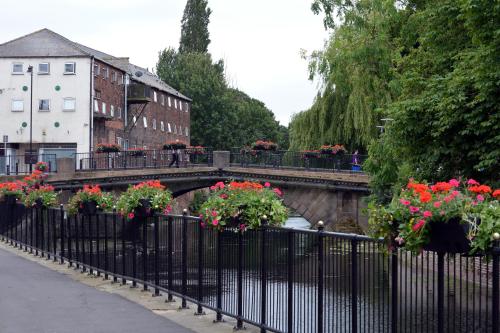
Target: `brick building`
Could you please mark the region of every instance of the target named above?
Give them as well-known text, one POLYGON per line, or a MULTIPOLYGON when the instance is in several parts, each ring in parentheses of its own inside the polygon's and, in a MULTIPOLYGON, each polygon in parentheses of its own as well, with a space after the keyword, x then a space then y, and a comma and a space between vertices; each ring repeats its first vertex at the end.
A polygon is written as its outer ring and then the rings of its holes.
POLYGON ((98 143, 117 143, 124 148, 141 147, 151 149, 160 148, 165 142, 178 139, 186 144, 190 144, 190 122, 191 100, 160 80, 157 76, 145 69, 130 63, 128 59, 110 55, 77 43, 47 29, 43 29, 0 45, 0 135, 9 135, 8 149, 0 148, 0 156, 17 156, 28 150, 29 130, 32 124, 33 150, 38 153, 53 154, 59 157, 66 157, 76 152, 80 153, 92 151, 98 143), (33 121, 30 125, 30 110, 32 110, 33 121))

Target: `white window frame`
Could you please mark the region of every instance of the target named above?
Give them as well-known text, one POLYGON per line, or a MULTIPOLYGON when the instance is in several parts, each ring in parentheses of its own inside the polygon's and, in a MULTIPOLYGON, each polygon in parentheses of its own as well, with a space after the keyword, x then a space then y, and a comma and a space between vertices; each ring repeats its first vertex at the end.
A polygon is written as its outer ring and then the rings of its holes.
POLYGON ((161 105, 164 106, 165 104, 165 95, 163 94, 161 94, 161 105))
POLYGON ((110 107, 110 116, 113 117, 114 117, 115 112, 114 111, 114 105, 111 104, 110 107))
POLYGON ((98 113, 99 111, 99 104, 97 99, 94 99, 94 112, 98 113))
POLYGON ((51 105, 50 99, 39 99, 38 102, 38 111, 41 112, 50 112, 51 108, 50 107, 50 103, 51 105), (40 103, 43 101, 48 101, 48 109, 41 109, 40 107, 40 103))
POLYGON ((157 92, 155 91, 153 91, 153 96, 154 102, 157 102, 157 92))
POLYGON ((68 97, 63 99, 63 108, 62 106, 63 111, 68 112, 74 112, 76 109, 76 99, 71 97, 68 97), (66 102, 72 101, 73 103, 73 108, 66 108, 66 102))
POLYGON ((160 121, 160 128, 163 133, 165 130, 164 122, 162 121, 160 121))
POLYGON ((102 113, 105 114, 106 114, 106 103, 104 102, 102 102, 102 113))
POLYGON ((189 110, 189 104, 187 101, 185 104, 185 112, 188 112, 189 110))
POLYGON ((65 62, 64 67, 64 75, 72 75, 76 74, 76 62, 65 62), (73 70, 71 71, 67 71, 67 70, 66 66, 68 65, 72 65, 73 70))
POLYGON ((177 109, 177 99, 174 98, 174 108, 177 109))
POLYGON ((36 74, 41 75, 46 75, 50 74, 50 63, 48 62, 43 62, 38 64, 38 73, 36 74), (47 66, 47 70, 45 71, 41 71, 40 68, 41 65, 45 65, 47 66))
POLYGON ((152 126, 154 131, 155 130, 157 129, 156 124, 156 119, 153 119, 152 126))
POLYGON ((181 101, 179 101, 180 110, 182 111, 183 110, 182 106, 183 102, 181 101))
POLYGON ((168 106, 171 107, 172 105, 171 101, 171 97, 169 95, 168 98, 168 106))
POLYGON ((172 133, 171 124, 169 123, 167 123, 168 131, 168 133, 172 133))
POLYGON ((189 137, 188 127, 185 127, 185 133, 186 137, 189 137))
POLYGON ((116 71, 112 71, 111 76, 111 81, 112 83, 117 82, 117 73, 116 71))
POLYGON ((177 127, 175 123, 174 125, 174 134, 178 134, 177 131, 177 127))
POLYGON ((24 100, 22 99, 12 99, 11 104, 11 111, 14 112, 24 112, 24 100), (20 102, 21 104, 21 108, 17 107, 16 109, 15 104, 20 102))
POLYGON ((109 79, 109 69, 107 67, 103 67, 102 70, 103 74, 103 78, 105 79, 109 79))
POLYGON ((133 126, 137 126, 137 117, 135 116, 133 116, 132 123, 133 121, 133 126))
POLYGON ((117 145, 120 145, 118 146, 123 147, 123 138, 121 137, 116 136, 118 137, 116 137, 117 145))
POLYGON ((21 62, 13 62, 12 64, 12 68, 11 68, 13 76, 14 75, 24 75, 24 64, 21 62), (19 65, 21 66, 21 71, 14 71, 15 66, 16 66, 19 65))
POLYGON ((145 116, 143 116, 143 127, 146 128, 148 127, 147 121, 147 117, 145 116))
POLYGON ((99 76, 100 74, 100 66, 98 64, 94 64, 94 76, 99 76))
POLYGON ((117 118, 120 119, 122 118, 122 111, 121 107, 117 107, 117 118))

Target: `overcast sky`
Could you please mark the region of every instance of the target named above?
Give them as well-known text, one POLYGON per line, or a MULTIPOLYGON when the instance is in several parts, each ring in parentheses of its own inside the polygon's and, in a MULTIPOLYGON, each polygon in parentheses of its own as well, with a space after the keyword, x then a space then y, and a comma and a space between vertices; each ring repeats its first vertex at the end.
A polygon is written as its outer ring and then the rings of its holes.
MULTIPOLYGON (((317 84, 308 81, 307 64, 300 56, 300 48, 309 51, 322 48, 327 35, 322 24, 322 17, 313 15, 310 9, 311 0, 208 0, 212 13, 209 28, 212 43, 208 47, 214 59, 224 58, 230 84, 253 97, 261 100, 273 111, 280 122, 287 125, 293 113, 306 109, 311 105, 317 90, 317 84)), ((28 0, 21 3, 3 0, 2 7, 3 16, 0 22, 0 43, 4 42, 43 28, 48 28, 74 41, 116 56, 129 56, 133 64, 151 68, 155 66, 159 50, 171 46, 177 48, 180 36, 180 24, 186 0, 28 0)))

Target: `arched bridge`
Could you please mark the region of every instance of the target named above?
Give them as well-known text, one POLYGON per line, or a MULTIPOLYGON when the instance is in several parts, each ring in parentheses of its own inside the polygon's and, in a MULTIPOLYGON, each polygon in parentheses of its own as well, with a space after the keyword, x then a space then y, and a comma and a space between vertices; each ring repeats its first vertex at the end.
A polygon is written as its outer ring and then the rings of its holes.
POLYGON ((87 172, 83 171, 70 174, 59 174, 50 176, 48 182, 61 190, 76 190, 86 184, 100 184, 103 189, 121 191, 129 185, 148 180, 157 179, 166 184, 176 197, 194 190, 209 187, 218 181, 235 180, 252 180, 262 182, 268 181, 274 186, 280 187, 284 193, 284 203, 312 223, 322 220, 329 230, 346 231, 350 232, 366 230, 367 224, 367 219, 363 212, 365 205, 363 198, 369 194, 368 183, 368 177, 363 174, 335 173, 331 172, 317 172, 301 170, 269 169, 226 167, 221 169, 213 167, 195 167, 197 168, 127 170, 87 172))

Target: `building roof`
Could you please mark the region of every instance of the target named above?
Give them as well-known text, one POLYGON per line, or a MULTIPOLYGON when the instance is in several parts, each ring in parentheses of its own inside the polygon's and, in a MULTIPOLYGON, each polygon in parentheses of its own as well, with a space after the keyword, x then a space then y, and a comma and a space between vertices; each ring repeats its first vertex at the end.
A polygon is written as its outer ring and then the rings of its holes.
POLYGON ((128 58, 122 58, 113 56, 72 41, 48 29, 45 28, 12 40, 0 45, 0 58, 17 58, 40 57, 93 57, 112 66, 122 70, 130 75, 131 79, 136 81, 166 92, 183 99, 190 101, 192 100, 185 96, 164 82, 156 75, 141 67, 129 63, 128 58))

